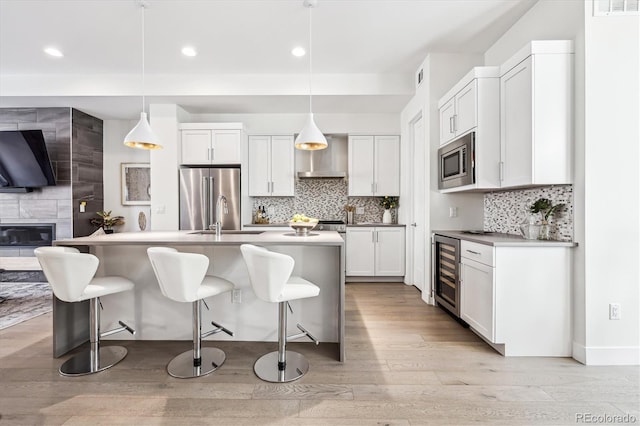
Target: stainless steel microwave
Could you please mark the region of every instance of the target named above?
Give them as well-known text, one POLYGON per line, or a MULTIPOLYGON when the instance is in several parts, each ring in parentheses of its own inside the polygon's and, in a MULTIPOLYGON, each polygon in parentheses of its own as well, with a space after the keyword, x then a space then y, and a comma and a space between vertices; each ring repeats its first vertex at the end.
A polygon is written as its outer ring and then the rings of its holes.
POLYGON ((438 189, 446 189, 475 184, 475 171, 474 167, 475 157, 475 132, 471 132, 441 147, 438 151, 438 189))

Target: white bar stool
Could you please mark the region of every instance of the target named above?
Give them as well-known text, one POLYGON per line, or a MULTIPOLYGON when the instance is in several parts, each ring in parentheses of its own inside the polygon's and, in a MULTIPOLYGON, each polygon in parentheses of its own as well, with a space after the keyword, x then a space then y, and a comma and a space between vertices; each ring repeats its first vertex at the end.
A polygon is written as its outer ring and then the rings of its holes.
POLYGON ((90 349, 79 353, 62 364, 59 370, 60 374, 66 376, 77 376, 95 373, 109 368, 121 361, 127 354, 127 349, 121 346, 100 347, 100 338, 125 330, 135 335, 134 330, 120 320, 121 327, 104 333, 100 333, 100 320, 99 297, 133 289, 134 283, 123 277, 116 276, 94 277, 99 264, 99 259, 92 254, 80 253, 77 249, 68 247, 37 247, 34 252, 51 287, 53 292, 58 299, 67 302, 77 302, 89 300, 90 308, 90 349))
POLYGON ((222 331, 233 337, 233 332, 212 321, 216 328, 203 334, 201 332, 201 303, 202 299, 234 290, 234 284, 227 280, 216 276, 206 275, 210 260, 205 255, 193 253, 182 253, 173 248, 163 247, 151 247, 146 250, 163 295, 177 302, 191 302, 193 306, 193 349, 180 354, 175 357, 168 363, 167 370, 170 375, 177 378, 192 378, 206 375, 214 371, 224 363, 226 356, 222 350, 210 347, 206 348, 201 347, 201 339, 222 331))
POLYGON ((272 252, 264 248, 244 243, 240 248, 248 269, 251 285, 257 297, 266 302, 279 303, 278 346, 278 351, 268 353, 259 358, 254 365, 254 372, 261 379, 268 382, 280 383, 293 381, 308 373, 309 365, 307 360, 302 354, 286 350, 287 340, 307 336, 318 345, 318 341, 306 330, 300 324, 296 324, 301 333, 291 336, 287 336, 287 311, 288 301, 293 300, 318 296, 320 291, 319 287, 303 278, 291 275, 295 262, 293 258, 288 255, 272 252))

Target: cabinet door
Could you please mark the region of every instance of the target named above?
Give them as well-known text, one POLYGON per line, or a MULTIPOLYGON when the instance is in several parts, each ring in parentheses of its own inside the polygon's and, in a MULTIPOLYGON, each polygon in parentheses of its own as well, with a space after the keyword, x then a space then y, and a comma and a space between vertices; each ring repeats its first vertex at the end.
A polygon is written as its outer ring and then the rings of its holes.
POLYGON ((455 114, 455 101, 453 98, 441 107, 439 111, 440 120, 440 146, 448 142, 454 138, 455 134, 454 125, 453 121, 455 114))
POLYGON ((461 306, 460 310, 461 318, 465 321, 475 330, 490 341, 495 343, 495 289, 494 268, 462 257, 461 262, 461 306))
POLYGON ((194 164, 210 164, 211 160, 211 147, 212 135, 211 130, 183 130, 181 134, 181 152, 182 156, 181 160, 181 164, 185 164, 189 165, 194 164))
POLYGON ((404 276, 405 272, 405 229, 401 227, 379 227, 375 229, 375 276, 404 276))
POLYGON ((455 97, 455 114, 454 124, 456 136, 462 135, 473 128, 477 126, 477 91, 476 89, 477 79, 474 79, 461 90, 455 97))
POLYGON ((500 77, 501 93, 500 109, 501 121, 501 186, 505 187, 532 184, 532 58, 531 56, 500 77))
POLYGON ((397 136, 375 136, 375 142, 374 191, 374 195, 381 196, 387 195, 392 196, 399 196, 400 190, 400 138, 397 136))
POLYGON ((241 163, 241 130, 228 130, 213 130, 212 155, 212 163, 217 164, 237 164, 241 163))
POLYGON ((348 143, 348 171, 349 175, 348 184, 348 196, 369 196, 373 195, 374 175, 374 140, 373 136, 350 136, 348 143))
POLYGON ((352 227, 346 229, 346 276, 374 276, 374 228, 364 227, 352 227))
POLYGON ((270 172, 269 168, 270 148, 271 138, 268 136, 249 136, 248 152, 249 196, 266 196, 270 195, 270 172))
POLYGON ((271 136, 271 195, 276 196, 294 196, 294 186, 295 182, 294 173, 294 147, 293 136, 271 136))

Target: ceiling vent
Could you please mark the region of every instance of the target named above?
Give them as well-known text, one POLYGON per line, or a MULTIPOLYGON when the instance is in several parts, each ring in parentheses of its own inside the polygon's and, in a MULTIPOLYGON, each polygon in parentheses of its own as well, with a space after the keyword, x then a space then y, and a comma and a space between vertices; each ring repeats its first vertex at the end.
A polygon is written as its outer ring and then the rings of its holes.
POLYGON ((594 16, 603 16, 640 15, 640 0, 594 0, 594 16))

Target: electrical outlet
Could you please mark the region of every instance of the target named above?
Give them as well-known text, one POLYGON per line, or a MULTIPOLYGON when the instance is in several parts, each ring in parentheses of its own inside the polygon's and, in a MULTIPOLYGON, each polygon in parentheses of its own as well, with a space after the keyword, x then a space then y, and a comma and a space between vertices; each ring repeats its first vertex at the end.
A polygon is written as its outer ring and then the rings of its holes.
POLYGON ((621 307, 619 303, 610 303, 609 306, 609 319, 612 320, 620 320, 621 318, 621 307))
POLYGON ((364 214, 364 207, 356 207, 356 214, 364 214))
POLYGON ((234 289, 232 292, 232 298, 231 302, 239 304, 242 303, 242 293, 241 289, 234 289))
POLYGON ((450 207, 449 212, 449 216, 450 218, 454 218, 458 216, 458 208, 456 207, 450 207))

